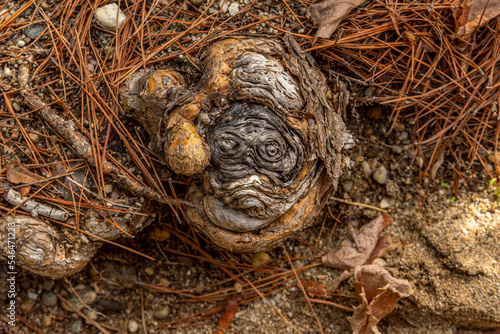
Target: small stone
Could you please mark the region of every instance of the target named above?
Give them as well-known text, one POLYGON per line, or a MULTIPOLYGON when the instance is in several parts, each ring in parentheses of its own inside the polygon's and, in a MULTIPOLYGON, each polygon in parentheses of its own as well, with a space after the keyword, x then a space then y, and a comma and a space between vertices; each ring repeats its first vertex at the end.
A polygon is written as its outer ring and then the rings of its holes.
MULTIPOLYGON (((86 285, 80 284, 74 290, 78 296, 72 294, 71 297, 67 298, 68 302, 74 306, 77 310, 81 310, 84 306, 92 304, 96 300, 97 296, 96 292, 90 287, 86 285)), ((74 312, 74 310, 65 303, 61 303, 62 307, 66 310, 70 312, 74 312)))
POLYGON ((78 319, 71 323, 70 328, 71 332, 73 333, 77 333, 81 332, 83 325, 83 321, 80 319, 78 319))
POLYGON ((197 7, 201 6, 204 2, 205 3, 206 0, 190 0, 193 5, 197 7))
POLYGON ((226 0, 222 0, 221 2, 225 2, 220 6, 222 7, 220 7, 222 12, 225 13, 227 13, 228 9, 228 4, 226 0))
POLYGON ((33 40, 38 38, 43 32, 44 30, 44 26, 37 24, 33 24, 28 27, 24 29, 24 33, 28 38, 33 39, 33 40))
POLYGON ((391 207, 390 203, 385 199, 384 199, 380 201, 379 207, 383 209, 387 209, 391 207))
POLYGON ((397 131, 398 132, 404 131, 405 129, 405 125, 401 123, 397 122, 396 122, 393 127, 393 129, 397 131))
POLYGON ((238 282, 237 281, 234 285, 234 288, 237 293, 241 292, 243 287, 242 288, 242 284, 238 282))
POLYGON ((405 196, 405 201, 407 201, 407 202, 411 200, 412 199, 412 195, 410 193, 406 193, 405 196))
POLYGON ((370 164, 366 161, 366 160, 362 162, 362 166, 365 177, 368 178, 371 176, 372 172, 370 164))
POLYGON ((106 184, 104 188, 104 189, 107 194, 111 193, 113 189, 113 185, 111 184, 106 184))
POLYGON ((45 316, 42 320, 42 326, 45 327, 50 327, 52 323, 52 317, 50 316, 45 316))
POLYGON ((30 289, 30 290, 27 291, 27 297, 32 300, 36 300, 37 299, 39 294, 35 292, 36 291, 30 289))
POLYGON ((116 27, 121 28, 120 27, 127 18, 125 14, 119 9, 116 3, 112 3, 104 6, 97 9, 95 14, 95 18, 98 25, 105 29, 108 29, 114 31, 116 27), (118 15, 118 21, 116 20, 118 15))
POLYGON ((35 300, 30 299, 26 299, 21 303, 20 308, 20 310, 22 314, 28 314, 32 309, 35 304, 35 300))
POLYGON ((12 72, 10 68, 9 67, 5 67, 4 70, 4 76, 8 77, 12 75, 12 72))
POLYGON ((391 150, 393 153, 400 154, 403 152, 403 148, 400 146, 393 145, 395 146, 391 146, 391 150))
POLYGON ((30 132, 28 135, 30 139, 33 143, 37 143, 40 142, 41 138, 40 135, 36 134, 37 133, 30 132))
POLYGON ((153 311, 153 316, 158 319, 165 319, 170 313, 170 307, 167 305, 165 305, 165 306, 157 310, 153 311))
POLYGON ((88 325, 92 325, 92 321, 90 320, 94 320, 94 321, 98 319, 98 313, 95 312, 91 310, 86 310, 85 313, 89 320, 85 320, 85 323, 88 325))
POLYGON ((20 39, 19 41, 18 39, 17 45, 20 47, 24 47, 26 43, 25 42, 25 41, 20 39))
POLYGON ((252 264, 257 267, 262 266, 270 262, 271 260, 271 258, 269 254, 265 252, 257 252, 252 258, 252 264))
POLYGON ((20 112, 22 110, 20 105, 16 102, 14 102, 12 103, 12 107, 13 107, 15 111, 20 112))
POLYGON ((233 4, 229 5, 228 10, 229 14, 232 16, 234 16, 239 10, 239 4, 237 3, 231 3, 233 4))
POLYGON ((343 184, 343 188, 345 192, 350 193, 353 187, 353 181, 349 180, 350 181, 345 181, 343 184))
POLYGON ((49 291, 53 290, 54 287, 56 282, 52 279, 47 279, 43 281, 42 285, 42 289, 45 290, 49 291))
POLYGON ((129 320, 128 325, 128 330, 130 333, 134 333, 138 331, 139 327, 139 325, 136 321, 132 320, 129 320))
POLYGON ((150 276, 154 275, 155 271, 152 267, 149 267, 145 268, 145 271, 146 275, 150 276))
POLYGON ((387 169, 383 166, 379 166, 373 173, 373 178, 377 183, 381 184, 385 184, 387 180, 388 174, 387 169))
POLYGON ((55 293, 51 291, 45 291, 41 293, 40 303, 43 305, 48 307, 52 307, 56 305, 58 299, 55 293))

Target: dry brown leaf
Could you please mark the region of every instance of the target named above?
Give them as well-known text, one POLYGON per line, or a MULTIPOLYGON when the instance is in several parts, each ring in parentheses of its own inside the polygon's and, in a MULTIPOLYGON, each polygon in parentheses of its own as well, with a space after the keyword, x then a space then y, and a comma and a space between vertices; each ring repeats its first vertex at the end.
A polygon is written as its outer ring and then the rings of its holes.
POLYGON ((24 186, 23 188, 22 186, 20 190, 21 198, 25 198, 29 193, 31 189, 31 186, 24 186))
POLYGON ((325 298, 329 298, 330 296, 324 284, 320 282, 316 281, 312 279, 304 280, 306 279, 301 279, 301 282, 304 287, 304 288, 308 294, 312 297, 318 296, 319 297, 325 298))
POLYGON ((500 2, 497 0, 456 0, 454 3, 454 15, 456 23, 456 35, 466 40, 470 39, 471 35, 480 27, 484 26, 492 19, 496 17, 500 14, 500 2))
POLYGON ((353 268, 358 265, 362 265, 366 263, 375 247, 379 238, 379 235, 384 228, 388 226, 391 220, 390 216, 385 215, 381 215, 366 225, 362 226, 358 234, 361 252, 358 251, 353 243, 350 239, 345 239, 334 249, 322 258, 322 261, 325 265, 344 270, 353 268))
POLYGON ((24 168, 19 162, 15 160, 11 160, 7 165, 7 180, 14 184, 29 184, 41 181, 43 181, 45 178, 39 175, 29 171, 24 168))
POLYGON ((314 0, 310 6, 307 13, 307 18, 311 19, 314 23, 319 25, 318 31, 316 32, 315 39, 320 38, 329 39, 341 21, 348 15, 351 10, 364 2, 364 0, 314 0))
POLYGON ((386 269, 377 264, 370 264, 372 265, 358 266, 354 269, 356 296, 360 304, 358 307, 355 307, 353 316, 348 319, 351 324, 354 334, 375 334, 380 333, 377 328, 377 324, 380 320, 393 311, 400 298, 409 296, 413 291, 408 281, 392 277, 386 269))

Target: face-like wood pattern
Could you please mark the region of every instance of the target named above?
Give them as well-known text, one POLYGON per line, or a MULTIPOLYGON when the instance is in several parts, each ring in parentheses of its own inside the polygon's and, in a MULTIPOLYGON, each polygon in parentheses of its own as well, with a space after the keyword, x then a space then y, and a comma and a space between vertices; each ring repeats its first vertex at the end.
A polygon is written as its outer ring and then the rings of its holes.
POLYGON ((190 188, 188 199, 194 203, 194 207, 186 207, 186 212, 196 227, 219 246, 236 251, 254 251, 272 247, 290 235, 310 224, 336 185, 342 169, 342 150, 352 145, 353 141, 339 115, 342 108, 337 95, 331 93, 322 74, 315 68, 312 58, 303 52, 291 37, 282 40, 265 37, 234 36, 214 42, 203 54, 203 74, 199 82, 190 84, 177 72, 164 70, 140 71, 131 76, 123 89, 124 101, 155 141, 153 146, 161 152, 169 166, 176 173, 196 177, 190 188))

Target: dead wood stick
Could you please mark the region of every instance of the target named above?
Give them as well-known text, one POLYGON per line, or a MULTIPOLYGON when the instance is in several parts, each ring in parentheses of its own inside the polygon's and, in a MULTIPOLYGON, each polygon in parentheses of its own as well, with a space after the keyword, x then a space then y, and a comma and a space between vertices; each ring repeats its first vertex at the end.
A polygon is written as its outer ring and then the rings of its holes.
MULTIPOLYGON (((72 121, 65 120, 49 107, 38 97, 26 89, 22 89, 21 93, 28 106, 36 110, 38 115, 42 117, 47 122, 51 128, 74 148, 80 156, 84 157, 92 166, 96 166, 94 159, 94 154, 92 146, 87 139, 76 127, 72 121)), ((130 177, 123 171, 117 168, 111 163, 104 158, 101 165, 103 173, 111 176, 114 181, 138 196, 144 196, 164 204, 171 204, 170 198, 164 196, 153 188, 143 185, 130 177)), ((22 66, 20 70, 19 77, 20 86, 28 88, 27 84, 29 75, 27 67, 22 66)))
POLYGON ((40 215, 53 219, 60 221, 65 221, 69 218, 69 214, 63 211, 38 202, 34 200, 30 199, 22 198, 20 193, 10 188, 4 198, 7 202, 14 206, 18 206, 27 212, 31 213, 33 217, 40 215))

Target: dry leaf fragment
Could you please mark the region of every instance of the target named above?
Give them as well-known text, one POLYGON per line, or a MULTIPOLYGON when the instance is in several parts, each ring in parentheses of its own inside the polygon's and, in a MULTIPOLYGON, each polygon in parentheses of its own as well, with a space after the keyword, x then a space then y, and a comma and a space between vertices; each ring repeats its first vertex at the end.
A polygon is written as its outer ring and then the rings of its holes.
POLYGON ((391 220, 390 216, 385 215, 381 215, 367 224, 361 227, 358 236, 360 244, 361 252, 358 251, 351 240, 347 239, 343 240, 338 246, 322 258, 322 261, 325 265, 344 270, 353 268, 358 265, 362 265, 366 263, 375 247, 379 238, 379 235, 384 228, 388 226, 391 220))
POLYGON ((11 160, 7 165, 7 180, 14 184, 30 184, 42 181, 46 178, 39 175, 29 171, 24 168, 19 162, 15 160, 11 160))
POLYGON ((304 288, 308 294, 312 297, 316 297, 329 298, 330 296, 324 284, 320 282, 316 281, 312 279, 301 279, 301 282, 304 287, 304 288))
POLYGON ((455 8, 453 13, 456 21, 456 33, 457 37, 469 40, 472 34, 480 27, 484 26, 492 19, 500 14, 500 2, 496 0, 456 0, 453 4, 455 8))
POLYGON ((348 318, 353 330, 353 334, 375 334, 380 333, 377 328, 377 323, 384 317, 393 311, 400 298, 407 297, 413 293, 412 289, 408 281, 392 277, 386 269, 377 264, 370 264, 372 265, 358 266, 354 269, 356 296, 360 304, 358 307, 355 307, 353 316, 348 318))
POLYGON ((316 32, 315 39, 320 38, 329 39, 339 24, 349 13, 352 9, 362 4, 365 0, 314 0, 308 10, 306 15, 308 19, 312 19, 314 23, 319 25, 318 31, 316 32))

